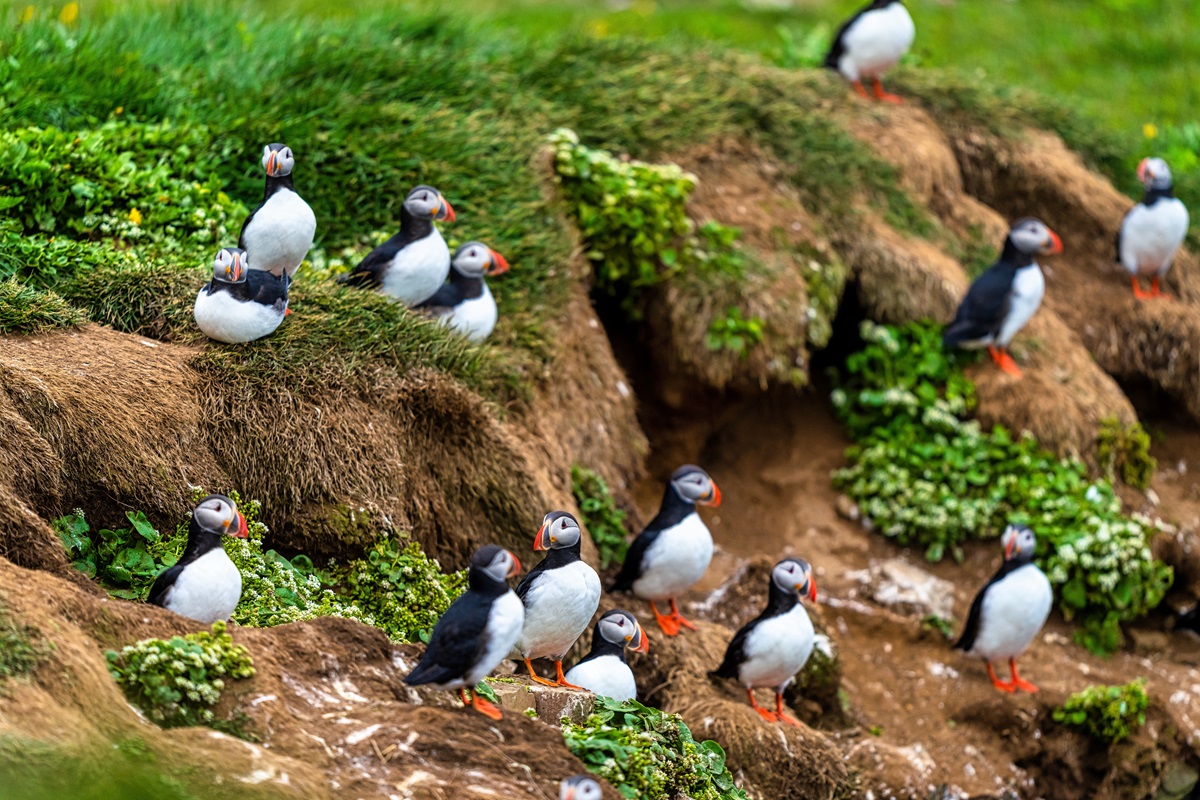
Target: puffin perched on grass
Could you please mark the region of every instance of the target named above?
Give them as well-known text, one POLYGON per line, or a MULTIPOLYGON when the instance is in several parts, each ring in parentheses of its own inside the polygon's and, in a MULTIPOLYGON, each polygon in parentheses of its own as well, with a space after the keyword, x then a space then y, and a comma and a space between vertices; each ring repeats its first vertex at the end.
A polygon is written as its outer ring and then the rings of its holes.
POLYGON ((1160 282, 1170 269, 1174 259, 1186 236, 1189 225, 1189 214, 1182 201, 1174 197, 1172 176, 1168 165, 1160 158, 1147 158, 1140 162, 1136 173, 1146 188, 1144 198, 1127 213, 1118 232, 1116 242, 1116 259, 1130 274, 1135 297, 1142 299, 1165 296, 1160 287, 1160 282), (1151 278, 1151 292, 1142 292, 1139 281, 1143 275, 1151 278))
POLYGON ((514 554, 496 545, 480 547, 473 555, 468 570, 468 590, 453 603, 435 625, 427 648, 418 665, 403 681, 410 686, 433 684, 437 689, 457 690, 465 706, 470 705, 491 719, 502 719, 500 710, 477 694, 469 701, 467 694, 504 659, 520 636, 524 620, 524 606, 505 581, 519 573, 521 564, 514 554))
POLYGON ((237 245, 253 258, 253 269, 269 272, 277 276, 293 277, 312 245, 316 228, 315 215, 310 207, 295 190, 292 175, 294 155, 291 149, 282 143, 272 143, 264 147, 262 164, 266 173, 264 200, 244 221, 237 245))
POLYGON ((222 537, 226 535, 244 539, 248 537, 247 523, 230 498, 216 494, 205 497, 195 508, 189 526, 187 545, 182 555, 175 565, 160 573, 151 587, 148 602, 205 624, 228 620, 240 601, 242 585, 241 573, 224 550, 222 537))
POLYGON ((524 605, 524 620, 523 629, 513 651, 523 659, 532 679, 539 684, 577 689, 584 688, 570 683, 563 673, 562 659, 586 629, 597 609, 602 589, 599 577, 593 568, 581 559, 582 531, 577 520, 566 511, 554 511, 546 515, 534 541, 534 551, 548 551, 547 556, 525 576, 515 592, 524 605), (554 659, 557 682, 541 678, 534 670, 530 660, 545 657, 554 659))
POLYGON ((601 800, 603 796, 601 786, 595 779, 585 775, 577 775, 563 780, 560 785, 560 793, 559 800, 601 800))
POLYGON ((942 333, 945 348, 987 348, 992 358, 1001 370, 1018 377, 1022 372, 1008 352, 1008 347, 1015 336, 1029 321, 1040 306, 1045 290, 1045 279, 1034 257, 1040 254, 1056 254, 1062 251, 1061 239, 1040 220, 1025 218, 1013 223, 1005 241, 1000 258, 973 282, 958 309, 954 319, 942 333))
POLYGON ((842 25, 836 33, 831 48, 824 61, 824 66, 836 70, 852 83, 857 93, 864 97, 870 97, 862 81, 869 78, 873 83, 874 95, 879 100, 896 103, 904 102, 899 96, 885 92, 880 81, 882 74, 893 67, 909 51, 915 36, 915 25, 902 0, 873 0, 842 25))
POLYGON ((481 242, 473 241, 458 247, 451 261, 450 280, 416 308, 441 319, 446 325, 464 335, 473 342, 480 342, 486 339, 494 328, 498 315, 496 303, 484 277, 500 275, 508 271, 509 265, 502 255, 481 242))
POLYGON ((630 546, 622 568, 610 591, 629 592, 649 601, 660 627, 667 636, 676 636, 682 626, 694 630, 695 626, 681 615, 675 599, 699 580, 708 568, 713 554, 713 542, 710 532, 696 511, 696 504, 718 507, 722 496, 716 484, 704 470, 694 465, 685 465, 674 471, 666 488, 659 512, 630 546), (659 613, 656 602, 669 601, 670 615, 659 613))
POLYGON ((339 283, 373 289, 410 307, 416 306, 430 299, 444 284, 450 269, 450 252, 434 220, 455 221, 455 212, 439 191, 433 187, 420 185, 410 191, 401 207, 401 230, 366 256, 353 270, 338 277, 339 283))
POLYGON ((280 276, 250 267, 248 253, 238 248, 223 248, 213 260, 213 279, 198 292, 194 307, 194 317, 199 329, 212 339, 227 343, 241 343, 256 340, 272 334, 280 325, 287 311, 290 279, 286 274, 280 276))
POLYGON ((1019 677, 1016 662, 1044 625, 1050 613, 1053 597, 1051 586, 1045 574, 1033 563, 1036 541, 1033 531, 1025 526, 1009 526, 1003 535, 1004 559, 1000 568, 974 598, 965 628, 954 648, 985 659, 988 673, 996 689, 1012 693, 1018 689, 1030 692, 1038 691, 1037 687, 1019 677), (1009 661, 1012 682, 1001 681, 996 674, 992 663, 1009 661))
POLYGON ((739 630, 729 644, 722 664, 709 677, 735 678, 746 688, 750 704, 764 720, 802 726, 800 722, 784 712, 783 692, 806 663, 814 648, 814 630, 810 618, 798 598, 802 595, 815 602, 817 591, 810 565, 801 559, 786 559, 776 564, 769 579, 768 602, 763 612, 739 630), (754 688, 773 688, 776 695, 776 708, 774 712, 759 706, 754 697, 754 688))
POLYGON ((595 625, 590 653, 567 672, 565 680, 597 695, 620 701, 635 699, 637 692, 635 677, 627 662, 625 653, 626 649, 645 654, 649 649, 649 640, 634 615, 618 608, 605 613, 595 625))

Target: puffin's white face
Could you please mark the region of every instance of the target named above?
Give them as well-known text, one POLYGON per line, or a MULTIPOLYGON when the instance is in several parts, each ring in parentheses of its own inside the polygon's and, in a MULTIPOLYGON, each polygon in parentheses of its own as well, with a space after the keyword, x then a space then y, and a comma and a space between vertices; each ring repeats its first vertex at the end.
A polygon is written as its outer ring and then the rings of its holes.
POLYGON ((275 143, 264 147, 262 165, 268 176, 275 177, 290 175, 294 166, 294 155, 290 148, 282 144, 275 143))
POLYGON ((1029 255, 1058 253, 1062 251, 1062 243, 1057 235, 1038 219, 1028 218, 1015 222, 1009 233, 1009 238, 1019 252, 1029 255))
POLYGON ((716 507, 720 505, 721 495, 717 485, 705 471, 695 466, 688 465, 678 469, 672 476, 671 483, 682 498, 696 504, 716 507))
POLYGON ((459 247, 452 260, 453 267, 462 275, 472 278, 479 278, 485 275, 492 276, 501 274, 509 270, 509 265, 502 255, 480 242, 472 241, 459 247))
POLYGON ((437 220, 445 220, 453 222, 455 218, 454 210, 444 198, 439 191, 432 187, 423 185, 415 188, 409 193, 404 203, 405 207, 410 213, 419 218, 427 218, 437 220))
POLYGON ((569 548, 578 544, 582 536, 582 532, 578 522, 570 513, 562 511, 554 511, 546 515, 535 539, 534 546, 534 551, 569 548))
POLYGON ((560 800, 602 800, 602 790, 598 782, 587 776, 575 776, 564 780, 560 785, 560 800))
POLYGON ((1139 164, 1137 171, 1138 177, 1147 188, 1154 189, 1168 189, 1172 187, 1172 176, 1168 165, 1163 159, 1155 157, 1143 159, 1139 164))
POLYGON ((503 582, 519 573, 521 568, 520 562, 514 554, 503 548, 493 545, 488 545, 477 550, 472 558, 471 566, 479 569, 490 577, 499 582, 503 582))
POLYGON ((597 624, 597 631, 607 641, 635 651, 645 653, 649 648, 648 638, 634 616, 630 613, 619 609, 615 609, 606 613, 597 624))
POLYGON ((193 517, 199 527, 205 532, 244 538, 248 537, 248 529, 244 518, 237 510, 232 500, 222 495, 210 495, 201 501, 193 511, 193 517))
POLYGON ((1036 538, 1034 532, 1029 527, 1009 525, 1001 539, 1006 561, 1012 561, 1016 560, 1027 561, 1033 558, 1036 548, 1036 538))
POLYGON ((801 559, 785 559, 774 566, 772 573, 772 579, 775 585, 784 592, 807 596, 811 602, 817 600, 817 588, 809 564, 801 559))
POLYGON ((216 280, 226 283, 240 283, 246 281, 246 272, 249 268, 247 254, 239 248, 224 248, 215 256, 213 264, 213 275, 216 280))

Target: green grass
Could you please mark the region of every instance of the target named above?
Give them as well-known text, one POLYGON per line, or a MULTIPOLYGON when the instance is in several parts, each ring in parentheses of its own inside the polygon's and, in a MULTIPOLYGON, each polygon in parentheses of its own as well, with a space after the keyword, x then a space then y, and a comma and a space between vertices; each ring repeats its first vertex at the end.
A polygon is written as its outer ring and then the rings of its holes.
POLYGON ((87 322, 87 314, 72 306, 56 293, 27 286, 11 278, 0 283, 0 334, 36 334, 62 327, 78 326, 87 322))

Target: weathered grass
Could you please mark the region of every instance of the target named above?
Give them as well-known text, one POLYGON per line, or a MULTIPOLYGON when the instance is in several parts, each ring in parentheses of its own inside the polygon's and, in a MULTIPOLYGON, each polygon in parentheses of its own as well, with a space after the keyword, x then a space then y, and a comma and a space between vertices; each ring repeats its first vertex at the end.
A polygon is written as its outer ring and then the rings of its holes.
POLYGON ((87 314, 72 306, 56 293, 27 286, 11 278, 0 283, 0 334, 37 334, 58 328, 78 326, 87 322, 87 314))

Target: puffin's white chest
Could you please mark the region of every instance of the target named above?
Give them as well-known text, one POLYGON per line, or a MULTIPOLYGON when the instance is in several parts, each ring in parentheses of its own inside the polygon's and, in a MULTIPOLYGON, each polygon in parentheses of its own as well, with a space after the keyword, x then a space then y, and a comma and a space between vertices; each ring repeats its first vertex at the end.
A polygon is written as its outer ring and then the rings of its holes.
POLYGON ((308 204, 294 191, 284 188, 274 193, 255 214, 242 236, 250 267, 280 275, 286 272, 289 276, 294 274, 312 246, 316 228, 315 216, 308 204))
POLYGON ((559 568, 546 571, 539 575, 524 598, 525 612, 523 631, 515 649, 522 657, 535 658, 549 657, 560 658, 573 645, 587 628, 597 609, 601 591, 601 583, 595 570, 581 560, 559 568))
POLYGON ((163 603, 164 607, 178 614, 207 624, 228 619, 235 609, 241 597, 242 580, 240 573, 223 549, 217 547, 185 566, 176 578, 163 603))
POLYGON ((909 12, 901 2, 895 2, 883 9, 870 11, 862 15, 846 32, 843 37, 844 52, 839 60, 839 71, 850 80, 877 77, 895 65, 910 48, 915 37, 915 27, 909 12))
POLYGON ((493 602, 486 625, 486 645, 479 659, 462 681, 456 681, 442 688, 459 688, 463 686, 473 687, 494 670, 510 652, 521 633, 524 621, 525 610, 520 598, 510 590, 493 602))
POLYGON ((693 511, 676 525, 661 532, 643 556, 642 575, 632 583, 634 594, 645 599, 657 601, 677 597, 698 581, 704 574, 712 560, 713 544, 711 534, 697 513, 693 511))
POLYGON ((241 343, 255 340, 271 334, 277 329, 284 317, 283 312, 254 301, 239 301, 228 292, 220 291, 209 295, 206 288, 202 288, 197 296, 194 311, 194 317, 200 330, 214 340, 229 343, 241 343))
POLYGON ((435 226, 428 235, 409 244, 397 252, 385 274, 379 291, 400 301, 411 307, 427 300, 442 286, 448 276, 450 267, 450 252, 441 234, 435 226))
POLYGON ((489 289, 485 283, 480 297, 466 300, 442 315, 441 319, 452 328, 468 337, 471 341, 478 342, 485 340, 493 330, 498 316, 496 303, 489 289))
POLYGON ((632 670, 622 659, 613 655, 604 655, 579 664, 568 671, 565 676, 567 682, 583 687, 600 696, 609 697, 619 701, 635 699, 637 691, 635 679, 632 670))
POLYGON ((798 604, 786 613, 763 621, 756 625, 744 642, 743 661, 739 668, 739 679, 746 687, 764 687, 781 688, 789 684, 795 674, 801 670, 811 654, 814 643, 814 630, 809 617, 803 606, 798 604))
POLYGON ((1044 625, 1051 609, 1053 597, 1049 581, 1036 565, 1028 564, 1012 572, 986 590, 980 613, 979 629, 970 652, 991 661, 1001 661, 1021 655, 1044 625))
POLYGON ((1139 203, 1128 213, 1122 225, 1121 236, 1121 262, 1129 274, 1164 275, 1169 268, 1188 231, 1189 216, 1186 208, 1178 198, 1162 198, 1149 207, 1139 203))
POLYGON ((1039 266, 1035 263, 1017 270, 1014 277, 1009 310, 1001 325, 996 341, 1000 345, 1007 346, 1015 336, 1028 322, 1040 307, 1045 291, 1045 280, 1039 266))

